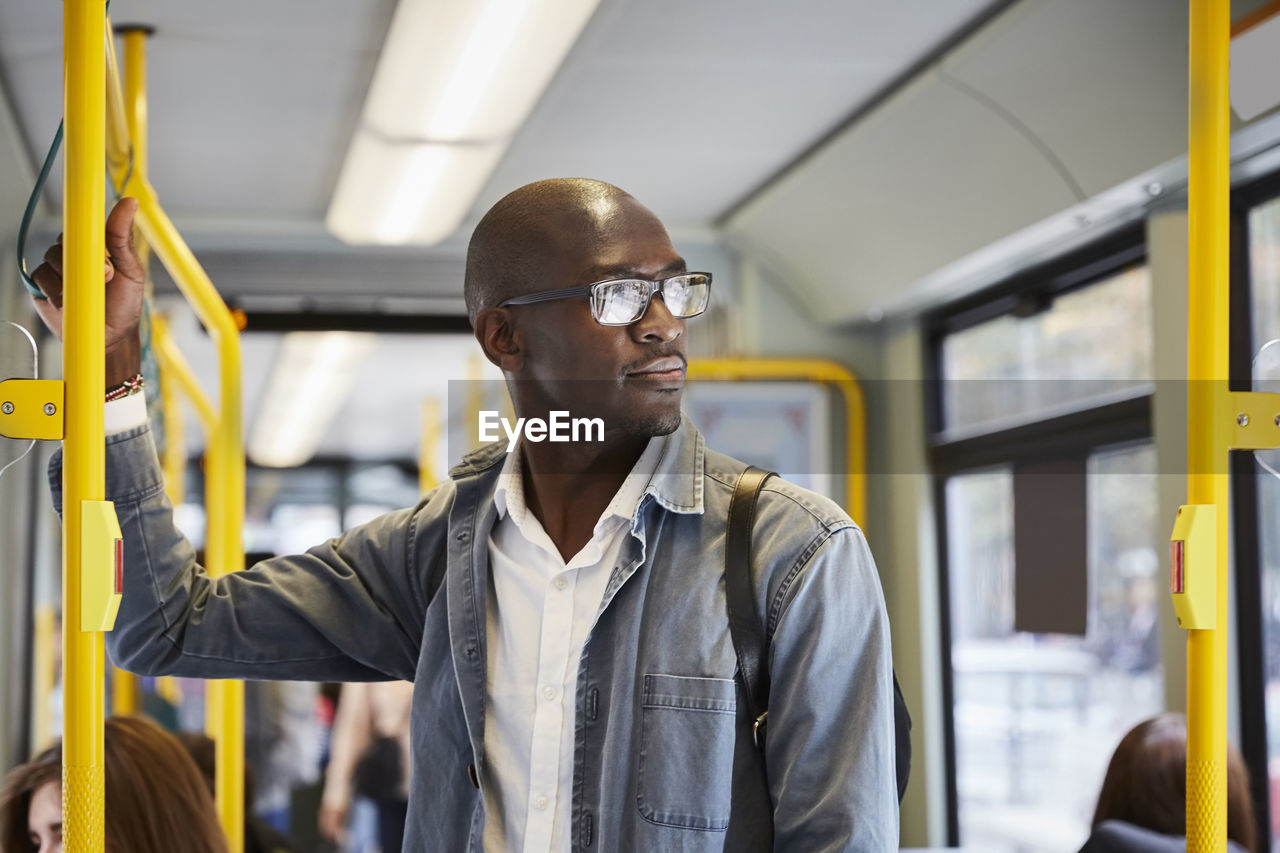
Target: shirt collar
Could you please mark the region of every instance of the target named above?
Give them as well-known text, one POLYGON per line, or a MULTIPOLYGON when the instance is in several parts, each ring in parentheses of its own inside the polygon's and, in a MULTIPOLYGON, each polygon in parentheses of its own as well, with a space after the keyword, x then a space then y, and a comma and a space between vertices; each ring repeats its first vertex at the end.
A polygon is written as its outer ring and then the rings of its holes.
MULTIPOLYGON (((669 511, 687 514, 702 514, 704 509, 703 496, 703 477, 705 461, 705 442, 702 435, 687 417, 682 416, 681 426, 667 438, 657 467, 644 490, 646 494, 652 494, 657 502, 669 511)), ((508 472, 514 453, 505 453, 500 441, 482 447, 467 456, 450 471, 451 478, 460 482, 475 477, 488 484, 495 484, 495 480, 479 476, 494 470, 502 460, 501 472, 508 472)), ((505 497, 501 505, 504 511, 507 507, 505 497)))
MULTIPOLYGON (((667 436, 654 436, 649 442, 596 524, 596 530, 613 518, 629 521, 636 515, 639 505, 663 458, 668 441, 667 436)), ((523 458, 523 440, 506 456, 499 474, 493 501, 500 520, 509 513, 518 526, 522 525, 529 511, 525 497, 522 474, 523 458)))

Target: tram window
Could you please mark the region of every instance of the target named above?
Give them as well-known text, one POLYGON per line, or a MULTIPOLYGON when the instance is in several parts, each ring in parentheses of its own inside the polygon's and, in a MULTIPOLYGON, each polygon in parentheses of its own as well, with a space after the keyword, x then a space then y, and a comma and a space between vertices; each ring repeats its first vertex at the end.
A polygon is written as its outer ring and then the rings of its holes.
POLYGON ((1250 281, 1253 303, 1253 338, 1258 348, 1269 341, 1280 337, 1280 198, 1252 209, 1249 215, 1250 253, 1250 281))
POLYGON ((1080 580, 1088 579, 1088 625, 1084 637, 1014 632, 1013 472, 1011 466, 961 473, 945 480, 958 809, 961 844, 990 850, 1064 852, 1077 850, 1086 837, 1098 790, 1114 745, 1131 726, 1163 709, 1163 682, 1156 615, 1161 599, 1158 550, 1166 534, 1157 517, 1156 457, 1151 443, 1093 452, 1087 460, 1088 560, 1080 580))
POLYGON ((1111 277, 1057 297, 1047 309, 1028 316, 1005 315, 947 335, 941 342, 941 376, 944 380, 942 404, 945 430, 970 432, 977 427, 988 429, 1038 418, 1067 409, 1078 409, 1145 384, 1152 377, 1151 285, 1148 267, 1138 264, 1111 277))
MULTIPOLYGON (((1280 515, 1280 452, 1258 453, 1255 458, 1267 464, 1258 466, 1256 482, 1259 558, 1262 598, 1262 642, 1267 762, 1267 773, 1272 802, 1270 838, 1280 844, 1280 811, 1274 804, 1280 792, 1280 527, 1275 521, 1280 515)), ((1251 209, 1248 223, 1254 352, 1280 337, 1280 198, 1251 209)), ((1272 344, 1256 358, 1255 377, 1264 381, 1255 385, 1258 391, 1279 391, 1280 344, 1272 344)))

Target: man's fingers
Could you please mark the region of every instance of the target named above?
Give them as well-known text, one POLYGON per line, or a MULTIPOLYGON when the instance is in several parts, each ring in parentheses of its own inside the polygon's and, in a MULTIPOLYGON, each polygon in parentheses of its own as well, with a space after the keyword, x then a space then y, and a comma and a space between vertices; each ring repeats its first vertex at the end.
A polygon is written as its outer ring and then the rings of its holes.
POLYGON ((117 270, 130 278, 142 279, 144 272, 133 245, 133 220, 138 207, 138 200, 129 196, 119 200, 110 212, 106 221, 106 246, 110 259, 117 270))
POLYGON ((62 313, 60 309, 52 304, 52 300, 33 300, 34 308, 51 331, 60 339, 62 338, 62 313))
MULTIPOLYGON (((46 296, 54 309, 61 309, 62 303, 62 280, 61 275, 54 271, 47 261, 38 266, 31 274, 32 280, 46 296)), ((39 299, 36 304, 44 304, 39 299)))
POLYGON ((60 239, 47 249, 44 255, 44 264, 51 268, 52 272, 60 278, 63 271, 63 246, 60 239))

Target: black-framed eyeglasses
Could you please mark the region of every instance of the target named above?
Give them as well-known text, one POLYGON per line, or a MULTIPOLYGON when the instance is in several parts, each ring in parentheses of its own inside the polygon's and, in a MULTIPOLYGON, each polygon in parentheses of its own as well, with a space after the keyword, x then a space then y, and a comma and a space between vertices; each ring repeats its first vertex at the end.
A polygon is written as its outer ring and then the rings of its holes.
POLYGON ((689 272, 654 281, 639 279, 624 279, 608 280, 582 286, 528 294, 507 299, 497 306, 504 307, 565 299, 580 296, 589 296, 593 318, 600 324, 608 326, 626 326, 638 321, 646 312, 655 293, 661 293, 665 305, 674 317, 683 319, 699 315, 707 309, 712 278, 711 273, 689 272))

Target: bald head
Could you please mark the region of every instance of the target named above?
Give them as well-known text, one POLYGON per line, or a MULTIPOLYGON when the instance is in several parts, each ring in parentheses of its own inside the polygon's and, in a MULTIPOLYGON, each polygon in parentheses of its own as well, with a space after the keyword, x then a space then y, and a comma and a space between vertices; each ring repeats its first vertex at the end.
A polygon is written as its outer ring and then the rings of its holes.
POLYGON ((590 179, 567 178, 546 180, 525 185, 502 198, 485 215, 472 234, 467 255, 464 289, 469 318, 474 326, 477 314, 485 308, 495 306, 507 298, 538 290, 572 286, 575 282, 543 282, 549 258, 554 254, 590 246, 602 239, 613 228, 623 206, 642 209, 629 194, 610 184, 590 179))

